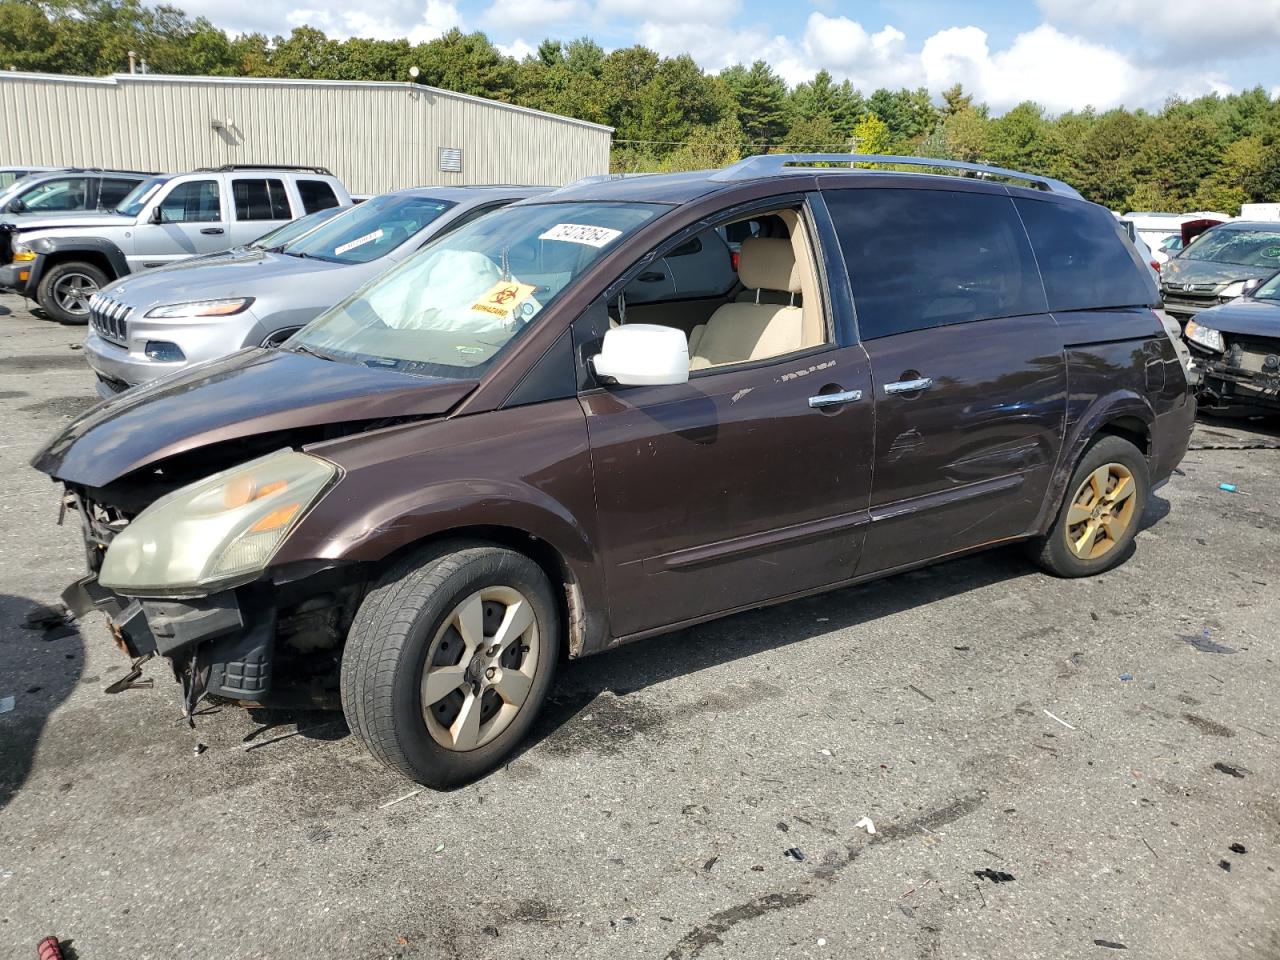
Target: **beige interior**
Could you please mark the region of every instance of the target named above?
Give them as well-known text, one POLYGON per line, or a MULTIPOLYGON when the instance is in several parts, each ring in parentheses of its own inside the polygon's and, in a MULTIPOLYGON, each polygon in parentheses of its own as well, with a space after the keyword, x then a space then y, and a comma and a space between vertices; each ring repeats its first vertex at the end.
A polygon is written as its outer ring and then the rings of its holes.
MULTIPOLYGON (((721 302, 707 318, 711 303, 707 300, 676 301, 626 307, 627 323, 650 323, 676 327, 688 332, 691 371, 783 356, 826 343, 826 326, 807 234, 798 210, 784 209, 763 216, 774 216, 785 225, 789 237, 759 236, 744 240, 739 251, 738 276, 744 288, 730 302, 721 302)), ((611 327, 619 325, 617 319, 610 318, 611 327)))
POLYGON ((745 287, 759 296, 759 300, 741 300, 721 306, 705 324, 694 328, 690 336, 690 370, 697 370, 785 355, 824 342, 825 337, 807 242, 795 211, 783 211, 791 218, 787 225, 792 237, 788 239, 758 237, 745 240, 740 249, 739 276, 745 287), (786 303, 767 302, 764 292, 785 294, 786 303))

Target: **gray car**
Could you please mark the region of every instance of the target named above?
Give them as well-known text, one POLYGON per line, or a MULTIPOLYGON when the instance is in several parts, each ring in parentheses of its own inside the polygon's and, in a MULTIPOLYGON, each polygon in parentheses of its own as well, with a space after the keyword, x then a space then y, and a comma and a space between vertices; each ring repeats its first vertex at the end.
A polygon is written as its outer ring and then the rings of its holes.
POLYGON ((160 378, 194 363, 219 358, 245 347, 279 344, 324 310, 343 300, 367 281, 407 257, 433 239, 509 202, 543 193, 550 187, 495 187, 415 188, 379 196, 348 210, 279 248, 253 249, 209 259, 198 259, 132 275, 104 287, 90 302, 90 331, 85 343, 85 355, 98 378, 97 391, 105 398, 135 385, 160 378))
POLYGON ((1202 233, 1162 266, 1161 289, 1166 311, 1183 323, 1205 310, 1233 300, 1248 293, 1280 268, 1280 224, 1267 222, 1231 221, 1213 227, 1202 233))

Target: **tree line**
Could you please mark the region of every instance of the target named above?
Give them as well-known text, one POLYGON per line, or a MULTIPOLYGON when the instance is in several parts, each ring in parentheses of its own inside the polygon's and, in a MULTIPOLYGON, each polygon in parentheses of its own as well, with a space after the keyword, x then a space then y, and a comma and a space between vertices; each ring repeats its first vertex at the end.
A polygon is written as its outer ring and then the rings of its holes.
POLYGON ((426 43, 358 38, 336 40, 311 27, 297 27, 288 36, 228 35, 204 18, 193 19, 172 6, 145 7, 137 0, 0 0, 0 68, 95 76, 127 69, 129 52, 136 52, 154 73, 359 80, 408 81, 410 67, 418 67, 418 82, 614 126, 612 165, 618 171, 684 170, 720 166, 760 152, 844 152, 915 155, 996 164, 1063 179, 1110 209, 1171 210, 1211 209, 1236 214, 1242 202, 1280 201, 1280 105, 1261 86, 1236 94, 1170 100, 1160 111, 1083 109, 1052 116, 1034 102, 1024 102, 998 117, 956 85, 934 100, 925 88, 863 92, 823 71, 791 89, 763 60, 708 75, 688 55, 664 57, 640 44, 607 52, 591 39, 542 41, 535 53, 519 60, 503 54, 483 33, 454 30, 426 43))

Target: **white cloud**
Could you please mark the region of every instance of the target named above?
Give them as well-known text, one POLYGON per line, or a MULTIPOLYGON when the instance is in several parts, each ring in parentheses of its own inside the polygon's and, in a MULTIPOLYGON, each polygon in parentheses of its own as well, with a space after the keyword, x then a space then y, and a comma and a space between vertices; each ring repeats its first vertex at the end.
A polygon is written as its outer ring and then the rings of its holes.
POLYGON ((454 0, 428 0, 424 3, 399 0, 379 7, 378 15, 344 6, 340 11, 317 8, 296 9, 286 14, 285 19, 290 28, 305 25, 315 27, 335 39, 357 37, 387 40, 405 38, 415 44, 435 39, 450 29, 463 26, 463 21, 454 0))
POLYGON ((483 16, 486 23, 499 29, 534 27, 579 20, 589 15, 590 10, 584 0, 495 0, 485 11, 483 16))
POLYGON ((738 63, 747 64, 763 59, 790 84, 812 76, 813 70, 803 63, 803 55, 788 38, 751 27, 736 30, 703 25, 694 29, 688 23, 646 22, 639 25, 637 41, 665 56, 688 54, 704 69, 715 72, 738 63))
POLYGON ((1177 54, 1185 63, 1211 60, 1226 56, 1237 57, 1280 41, 1280 8, 1275 0, 1180 0, 1162 0, 1154 4, 1146 0, 1039 0, 1038 5, 1048 20, 1068 25, 1092 37, 1115 36, 1121 31, 1138 35, 1148 46, 1137 55, 1152 61, 1165 54, 1177 54))
POLYGON ((528 56, 532 56, 536 54, 536 48, 532 46, 521 38, 518 38, 510 44, 495 44, 496 49, 503 55, 512 57, 517 60, 522 60, 528 56))

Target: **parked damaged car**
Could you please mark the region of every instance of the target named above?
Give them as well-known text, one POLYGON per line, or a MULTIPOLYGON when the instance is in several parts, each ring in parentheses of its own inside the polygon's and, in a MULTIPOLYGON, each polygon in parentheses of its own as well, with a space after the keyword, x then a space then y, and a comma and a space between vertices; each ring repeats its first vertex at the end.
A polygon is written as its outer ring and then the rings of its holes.
POLYGON ((1200 390, 1200 405, 1206 412, 1228 414, 1280 413, 1280 272, 1249 293, 1229 303, 1202 312, 1186 324, 1184 333, 1203 381, 1200 390))
POLYGON ((508 206, 447 234, 326 312, 277 349, 251 348, 123 393, 71 422, 32 462, 62 486, 66 513, 82 524, 89 572, 63 595, 79 616, 100 609, 137 670, 156 655, 170 662, 189 717, 204 696, 244 703, 341 707, 354 733, 388 766, 425 785, 448 787, 489 771, 528 733, 560 662, 741 611, 868 580, 999 544, 1023 543, 1037 563, 1063 577, 1098 575, 1129 557, 1151 490, 1167 480, 1185 452, 1196 408, 1180 360, 1155 310, 1157 289, 1110 214, 1055 180, 933 159, 895 162, 989 174, 999 179, 806 166, 884 158, 786 155, 751 158, 723 171, 588 181, 508 206), (697 247, 731 257, 730 269, 700 254, 679 265, 664 301, 651 296, 660 261, 697 247), (732 252, 722 237, 745 235, 732 252))
MULTIPOLYGON (((1185 247, 1162 266, 1161 287, 1165 310, 1183 324, 1201 312, 1245 295, 1280 268, 1280 224, 1263 222, 1233 221, 1209 226, 1189 241, 1185 247)), ((1193 232, 1193 227, 1211 223, 1207 221, 1194 221, 1183 225, 1184 236, 1193 232)))

